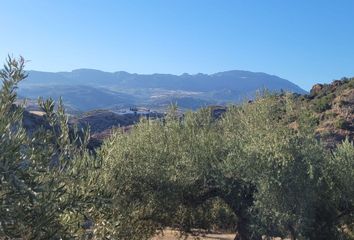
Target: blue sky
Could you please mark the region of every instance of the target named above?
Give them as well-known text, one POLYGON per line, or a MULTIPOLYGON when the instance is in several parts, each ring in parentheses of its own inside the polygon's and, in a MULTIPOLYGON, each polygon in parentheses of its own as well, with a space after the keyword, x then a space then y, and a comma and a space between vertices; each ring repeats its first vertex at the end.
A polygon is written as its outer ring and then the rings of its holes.
POLYGON ((1 11, 0 18, 0 60, 5 58, 8 54, 21 55, 28 59, 27 69, 47 71, 68 71, 79 68, 92 68, 108 71, 124 71, 140 73, 211 73, 235 69, 265 72, 285 78, 308 90, 315 82, 327 82, 345 76, 354 76, 354 0, 172 0, 34 0, 0 0, 1 11))

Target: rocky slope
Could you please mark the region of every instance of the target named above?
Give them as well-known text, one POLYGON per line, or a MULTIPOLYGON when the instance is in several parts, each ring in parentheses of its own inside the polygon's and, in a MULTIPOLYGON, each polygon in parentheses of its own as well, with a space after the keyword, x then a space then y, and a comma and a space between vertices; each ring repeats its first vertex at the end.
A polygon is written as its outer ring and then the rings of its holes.
POLYGON ((329 147, 333 147, 337 143, 347 138, 354 140, 354 78, 343 78, 343 79, 334 81, 330 84, 318 84, 314 85, 306 100, 308 102, 309 106, 316 114, 319 120, 318 127, 316 131, 321 138, 329 147))

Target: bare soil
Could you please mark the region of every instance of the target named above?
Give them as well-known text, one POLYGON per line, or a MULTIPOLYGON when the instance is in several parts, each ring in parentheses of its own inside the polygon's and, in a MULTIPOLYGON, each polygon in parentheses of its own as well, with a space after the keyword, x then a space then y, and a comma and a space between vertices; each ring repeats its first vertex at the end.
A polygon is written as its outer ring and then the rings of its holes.
POLYGON ((176 240, 180 239, 191 240, 232 240, 235 238, 235 234, 221 233, 217 233, 203 234, 196 236, 189 235, 185 237, 183 236, 181 237, 178 231, 169 229, 165 230, 161 233, 152 238, 151 240, 176 240))

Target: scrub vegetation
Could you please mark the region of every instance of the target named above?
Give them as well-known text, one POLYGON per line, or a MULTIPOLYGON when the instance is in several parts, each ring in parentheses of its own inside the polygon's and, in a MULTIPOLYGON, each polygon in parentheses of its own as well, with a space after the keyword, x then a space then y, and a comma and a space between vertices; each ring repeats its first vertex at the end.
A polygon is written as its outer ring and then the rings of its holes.
MULTIPOLYGON (((148 120, 144 118, 127 133, 117 130, 94 152, 88 150, 89 130, 68 127, 68 120, 61 100, 56 105, 52 99, 38 101, 45 114, 43 126, 30 133, 26 132, 22 125, 23 109, 15 104, 17 84, 25 78, 24 60, 9 57, 0 75, 2 82, 0 99, 0 239, 125 239, 134 240, 149 239, 165 228, 176 228, 183 234, 195 229, 234 231, 238 240, 255 240, 274 237, 297 239, 354 239, 354 144, 347 139, 333 148, 326 148, 316 134, 317 116, 307 104, 291 94, 264 94, 251 102, 229 107, 225 114, 215 119, 210 109, 206 108, 180 115, 174 105, 163 119, 148 120)), ((332 96, 319 99, 313 106, 317 112, 328 110, 332 96)), ((348 127, 341 122, 340 127, 348 127)))

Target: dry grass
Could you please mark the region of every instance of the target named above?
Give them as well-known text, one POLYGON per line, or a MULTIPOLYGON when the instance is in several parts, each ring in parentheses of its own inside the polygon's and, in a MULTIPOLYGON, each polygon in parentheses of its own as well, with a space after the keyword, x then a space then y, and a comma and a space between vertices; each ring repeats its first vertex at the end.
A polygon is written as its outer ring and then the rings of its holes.
POLYGON ((168 230, 164 230, 164 232, 157 235, 150 240, 176 240, 180 239, 191 240, 233 240, 235 236, 235 234, 217 233, 205 234, 197 236, 193 236, 189 235, 185 237, 180 238, 179 232, 175 230, 167 229, 168 230))
MULTIPOLYGON (((167 229, 162 232, 158 234, 154 237, 150 239, 153 240, 180 240, 178 239, 187 240, 234 240, 235 236, 235 234, 227 233, 219 233, 201 234, 197 236, 187 235, 189 236, 181 236, 178 230, 167 229)), ((272 240, 289 240, 291 239, 287 238, 273 237, 272 240)))

